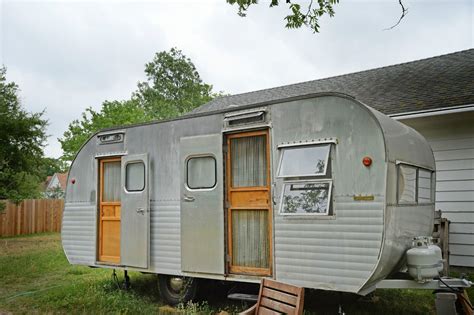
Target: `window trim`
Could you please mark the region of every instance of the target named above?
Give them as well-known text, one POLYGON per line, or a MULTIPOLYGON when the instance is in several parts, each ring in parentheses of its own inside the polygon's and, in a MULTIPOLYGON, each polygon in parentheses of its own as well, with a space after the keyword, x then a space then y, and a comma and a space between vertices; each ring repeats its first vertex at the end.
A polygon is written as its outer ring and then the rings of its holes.
POLYGON ((209 191, 214 190, 217 186, 218 182, 217 173, 217 160, 215 156, 211 154, 204 154, 200 155, 191 155, 186 158, 185 163, 185 183, 184 183, 187 190, 192 191, 209 191), (189 173, 189 161, 193 159, 203 158, 207 158, 205 157, 209 157, 213 159, 214 163, 214 183, 212 186, 208 187, 191 187, 188 185, 189 173))
POLYGON ((280 203, 278 211, 279 215, 283 216, 294 217, 306 217, 310 216, 321 217, 330 217, 335 215, 331 213, 332 196, 332 192, 333 180, 331 179, 307 179, 305 180, 298 180, 284 181, 282 184, 282 189, 280 199, 280 203), (327 213, 287 213, 283 212, 283 201, 285 193, 285 186, 295 184, 301 184, 304 183, 328 183, 329 185, 328 197, 327 208, 327 213))
POLYGON ((146 186, 146 166, 143 160, 137 160, 135 161, 130 161, 125 164, 125 179, 124 188, 127 193, 137 193, 142 192, 145 190, 146 186), (143 166, 143 186, 141 189, 137 190, 129 190, 127 186, 128 170, 128 166, 131 164, 142 164, 143 166))
POLYGON ((435 191, 434 191, 436 183, 434 179, 435 170, 426 167, 411 163, 400 161, 397 160, 395 164, 396 168, 396 178, 397 176, 396 185, 396 204, 398 205, 405 206, 409 205, 413 206, 422 205, 428 205, 435 204, 435 191), (415 183, 415 202, 400 202, 400 198, 401 194, 399 187, 400 187, 400 166, 406 166, 414 168, 416 172, 415 183), (430 202, 419 202, 419 172, 421 169, 430 173, 430 202))
POLYGON ((303 178, 312 177, 323 177, 327 176, 328 166, 330 162, 330 157, 332 145, 333 142, 326 141, 328 142, 305 143, 304 144, 288 145, 282 145, 278 146, 278 149, 281 149, 280 154, 278 166, 276 176, 276 178, 284 178, 282 179, 291 178, 296 178, 305 177, 303 178), (328 145, 329 149, 326 156, 326 161, 324 171, 323 173, 309 174, 301 174, 297 175, 293 174, 289 175, 280 175, 280 173, 283 161, 284 152, 289 149, 290 150, 295 148, 308 147, 320 146, 323 145, 328 145))

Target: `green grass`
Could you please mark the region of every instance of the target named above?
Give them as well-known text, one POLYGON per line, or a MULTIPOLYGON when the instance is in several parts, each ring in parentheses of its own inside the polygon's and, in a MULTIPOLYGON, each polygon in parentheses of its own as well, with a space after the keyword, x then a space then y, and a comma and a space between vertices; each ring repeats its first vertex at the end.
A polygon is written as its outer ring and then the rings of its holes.
POLYGON ((130 275, 133 280, 133 288, 128 291, 119 290, 111 275, 112 270, 104 269, 95 269, 79 266, 71 266, 67 261, 61 247, 58 234, 42 234, 44 235, 0 239, 0 313, 9 311, 16 314, 37 312, 42 313, 132 313, 156 313, 161 305, 157 288, 155 276, 131 272, 130 275))
MULTIPOLYGON (((166 307, 160 299, 155 275, 130 272, 132 287, 129 291, 120 290, 112 279, 112 270, 69 265, 61 247, 59 234, 48 233, 46 234, 7 238, 0 238, 0 314, 7 312, 18 314, 36 313, 73 314, 148 314, 152 313, 213 314, 223 311, 233 314, 249 306, 238 302, 231 302, 226 299, 226 292, 232 284, 223 285, 219 282, 207 281, 201 290, 201 296, 206 300, 181 306, 177 308, 166 307)), ((306 314, 337 314, 340 299, 342 298, 345 314, 434 314, 434 297, 430 290, 378 290, 373 294, 362 299, 332 292, 313 291, 307 290, 305 301, 306 314)), ((469 289, 470 300, 474 300, 474 289, 469 289)), ((123 282, 123 273, 119 272, 119 280, 123 282)))

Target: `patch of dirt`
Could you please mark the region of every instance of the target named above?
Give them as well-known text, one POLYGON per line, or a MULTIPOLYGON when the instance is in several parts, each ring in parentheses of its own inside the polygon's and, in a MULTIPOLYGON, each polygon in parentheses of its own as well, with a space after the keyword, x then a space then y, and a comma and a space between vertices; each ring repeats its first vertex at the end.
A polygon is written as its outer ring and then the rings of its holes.
POLYGON ((4 238, 0 239, 0 256, 8 256, 17 255, 40 250, 47 248, 52 248, 60 245, 60 233, 56 234, 52 234, 34 236, 23 238, 4 238))

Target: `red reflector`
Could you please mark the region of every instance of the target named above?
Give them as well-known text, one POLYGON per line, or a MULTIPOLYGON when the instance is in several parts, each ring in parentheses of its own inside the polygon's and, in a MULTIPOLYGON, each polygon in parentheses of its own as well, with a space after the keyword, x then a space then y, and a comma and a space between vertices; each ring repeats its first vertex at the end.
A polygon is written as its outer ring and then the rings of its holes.
POLYGON ((371 158, 366 156, 367 157, 364 157, 362 161, 364 166, 368 167, 372 164, 372 160, 371 158))
POLYGON ((75 184, 76 180, 73 178, 72 180, 71 178, 71 183, 74 184, 75 184))

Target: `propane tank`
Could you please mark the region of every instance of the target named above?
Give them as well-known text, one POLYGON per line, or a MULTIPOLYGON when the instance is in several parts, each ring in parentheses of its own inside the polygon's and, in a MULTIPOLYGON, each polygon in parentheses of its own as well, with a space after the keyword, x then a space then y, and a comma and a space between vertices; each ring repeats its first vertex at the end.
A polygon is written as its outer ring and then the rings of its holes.
POLYGON ((408 272, 417 282, 422 283, 430 281, 434 278, 439 276, 439 272, 443 270, 443 262, 440 248, 432 243, 432 237, 420 236, 413 239, 412 248, 407 251, 407 258, 408 272))

